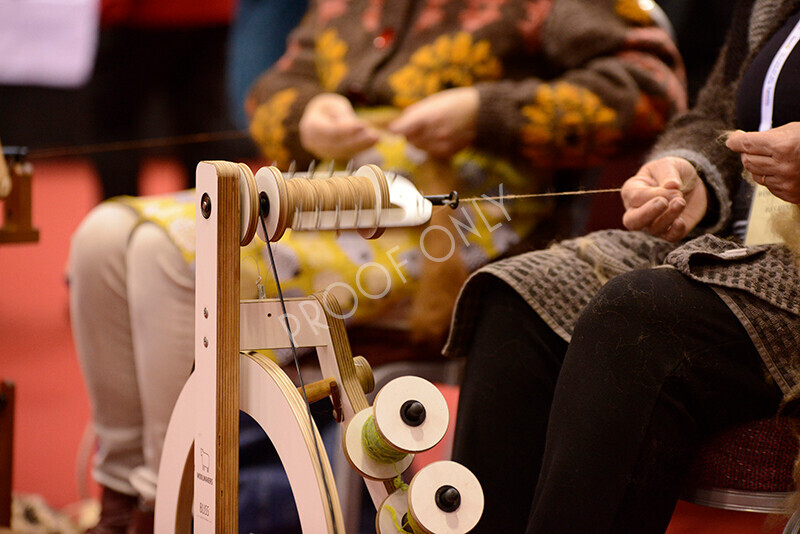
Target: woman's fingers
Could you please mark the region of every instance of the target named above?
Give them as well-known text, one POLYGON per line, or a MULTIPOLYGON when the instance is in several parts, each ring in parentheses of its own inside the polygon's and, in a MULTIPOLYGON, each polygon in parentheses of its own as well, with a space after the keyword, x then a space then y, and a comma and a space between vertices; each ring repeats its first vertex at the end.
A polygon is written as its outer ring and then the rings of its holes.
POLYGON ((784 172, 783 165, 771 157, 751 154, 742 154, 741 158, 743 166, 754 175, 778 175, 784 172))
POLYGON ((682 198, 676 198, 669 201, 663 197, 656 197, 638 208, 627 210, 623 217, 623 225, 630 230, 646 231, 656 236, 672 241, 676 241, 685 237, 687 231, 685 221, 680 217, 686 206, 686 201, 682 198))
POLYGON ((627 180, 622 189, 622 197, 623 203, 626 208, 638 208, 655 198, 662 197, 668 201, 681 195, 679 189, 659 187, 653 179, 647 177, 635 176, 627 180))
POLYGON ((773 136, 769 131, 765 132, 746 132, 738 130, 729 134, 725 145, 730 149, 736 152, 752 154, 752 155, 771 156, 773 147, 773 136))
POLYGON ((668 200, 663 197, 656 197, 638 207, 627 209, 623 216, 623 225, 630 230, 646 230, 658 218, 663 215, 669 206, 668 200))
MULTIPOLYGON (((649 233, 666 239, 670 236, 677 234, 679 229, 676 227, 676 223, 680 225, 680 216, 683 212, 686 206, 686 201, 682 198, 676 198, 669 202, 667 207, 664 212, 653 221, 647 229, 649 233)), ((678 235, 677 239, 683 238, 683 235, 678 235)))

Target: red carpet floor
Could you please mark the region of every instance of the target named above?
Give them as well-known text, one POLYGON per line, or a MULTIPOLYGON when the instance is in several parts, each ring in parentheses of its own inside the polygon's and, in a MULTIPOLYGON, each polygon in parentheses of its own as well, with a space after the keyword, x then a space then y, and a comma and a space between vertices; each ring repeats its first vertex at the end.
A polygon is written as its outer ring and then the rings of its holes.
MULTIPOLYGON (((0 245, 0 379, 13 380, 17 388, 14 471, 14 491, 41 494, 52 506, 61 507, 78 500, 80 496, 76 476, 76 461, 80 440, 89 418, 88 405, 76 359, 69 325, 68 292, 64 277, 70 236, 82 218, 97 201, 99 195, 93 170, 88 164, 79 162, 50 162, 36 164, 33 183, 34 223, 42 233, 38 244, 0 245)), ((751 534, 780 531, 780 527, 763 515, 719 511, 680 502, 668 534, 751 534)), ((152 193, 176 189, 182 181, 175 168, 168 163, 156 162, 146 168, 143 178, 143 191, 152 193)))

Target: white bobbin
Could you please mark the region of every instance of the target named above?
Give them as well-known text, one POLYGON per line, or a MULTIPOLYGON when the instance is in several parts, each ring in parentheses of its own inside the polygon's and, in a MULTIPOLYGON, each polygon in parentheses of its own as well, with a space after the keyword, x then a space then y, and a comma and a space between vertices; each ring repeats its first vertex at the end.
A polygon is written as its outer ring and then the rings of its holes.
POLYGON ((277 241, 282 237, 288 224, 287 189, 286 183, 281 172, 276 167, 262 167, 255 175, 256 186, 259 197, 263 192, 267 198, 269 210, 264 222, 267 233, 266 237, 260 224, 257 229, 259 237, 265 241, 277 241))
POLYGON ((373 415, 372 408, 365 408, 357 413, 347 424, 343 437, 343 448, 346 458, 353 468, 362 476, 374 480, 391 480, 407 469, 413 461, 414 454, 406 454, 400 461, 393 463, 381 463, 369 456, 364 447, 362 440, 362 433, 364 425, 369 417, 373 415))
POLYGON ((482 515, 484 504, 484 495, 479 482, 472 472, 460 464, 450 461, 438 461, 425 466, 416 474, 409 485, 408 496, 408 509, 416 524, 425 531, 438 534, 465 534, 474 528, 482 515))
POLYGON ((408 495, 406 490, 398 489, 389 495, 381 504, 376 515, 376 534, 398 534, 398 526, 403 527, 403 518, 408 512, 408 495))
POLYGON ((449 423, 449 412, 447 403, 440 391, 430 381, 414 376, 403 376, 391 381, 379 391, 373 404, 375 427, 382 438, 393 447, 399 450, 411 453, 418 453, 432 448, 444 437, 449 423), (424 409, 422 420, 417 422, 409 422, 409 418, 404 413, 407 406, 415 402, 419 403, 424 409))

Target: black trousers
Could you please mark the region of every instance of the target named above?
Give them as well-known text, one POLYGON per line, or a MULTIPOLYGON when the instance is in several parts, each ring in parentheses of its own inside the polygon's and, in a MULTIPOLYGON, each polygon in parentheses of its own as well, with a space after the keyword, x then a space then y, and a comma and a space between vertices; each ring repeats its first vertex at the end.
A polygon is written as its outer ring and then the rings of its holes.
POLYGON ((712 290, 671 269, 633 271, 609 281, 582 313, 569 344, 555 334, 513 289, 499 281, 487 291, 481 316, 474 331, 461 390, 453 457, 473 471, 483 486, 487 505, 476 532, 585 533, 661 533, 668 525, 696 444, 705 436, 729 425, 775 414, 782 397, 741 324, 712 290))

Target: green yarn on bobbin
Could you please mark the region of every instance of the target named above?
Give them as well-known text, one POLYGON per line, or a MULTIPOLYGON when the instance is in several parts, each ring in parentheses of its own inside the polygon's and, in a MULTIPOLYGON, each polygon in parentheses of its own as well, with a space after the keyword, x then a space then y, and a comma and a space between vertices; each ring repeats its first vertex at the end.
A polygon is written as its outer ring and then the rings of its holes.
POLYGON ((366 420, 362 428, 362 444, 367 455, 376 462, 386 464, 396 463, 402 460, 406 457, 406 453, 399 451, 388 444, 380 435, 375 425, 374 416, 370 415, 366 420))

